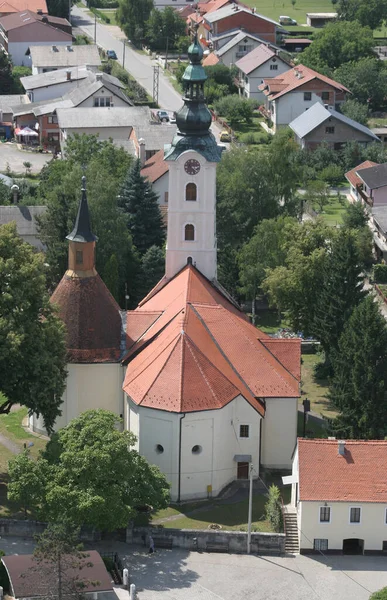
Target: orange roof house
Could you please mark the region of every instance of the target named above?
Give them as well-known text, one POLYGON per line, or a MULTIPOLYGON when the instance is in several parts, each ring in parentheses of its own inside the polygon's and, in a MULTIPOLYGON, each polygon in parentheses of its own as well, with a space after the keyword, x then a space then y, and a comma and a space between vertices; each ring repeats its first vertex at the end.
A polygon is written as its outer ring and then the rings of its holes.
POLYGON ((35 13, 42 14, 48 14, 46 0, 6 0, 2 2, 0 0, 0 16, 4 16, 10 14, 15 13, 26 10, 29 10, 35 13))
POLYGON ((300 437, 294 457, 292 477, 285 478, 285 482, 292 483, 292 506, 297 509, 298 528, 301 533, 300 540, 300 552, 317 551, 351 553, 382 553, 385 535, 387 496, 387 440, 368 440, 304 439, 300 437))

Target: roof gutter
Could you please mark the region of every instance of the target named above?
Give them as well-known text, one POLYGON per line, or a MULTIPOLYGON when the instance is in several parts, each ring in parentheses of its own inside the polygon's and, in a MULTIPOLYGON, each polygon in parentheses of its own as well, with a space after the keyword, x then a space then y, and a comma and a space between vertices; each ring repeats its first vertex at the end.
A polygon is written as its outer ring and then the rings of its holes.
POLYGON ((185 413, 180 417, 179 430, 179 451, 178 472, 178 495, 177 502, 180 502, 181 498, 181 474, 182 452, 182 421, 185 417, 186 415, 185 413))

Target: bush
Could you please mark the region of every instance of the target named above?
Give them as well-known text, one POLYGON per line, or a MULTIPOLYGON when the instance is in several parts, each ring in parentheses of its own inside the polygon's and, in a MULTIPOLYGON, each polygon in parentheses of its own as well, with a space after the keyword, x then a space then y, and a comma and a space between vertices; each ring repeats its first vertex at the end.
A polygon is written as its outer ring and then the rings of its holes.
POLYGON ((96 8, 92 7, 90 9, 93 14, 94 14, 103 21, 108 24, 110 24, 110 18, 108 17, 102 12, 96 8))
POLYGON ((381 284, 387 283, 387 265, 385 264, 375 264, 373 267, 373 278, 376 283, 383 283, 381 284))
POLYGON ((271 142, 271 138, 270 134, 262 132, 247 132, 238 136, 238 141, 242 143, 251 145, 264 144, 268 144, 271 142))
POLYGON ((243 98, 238 95, 231 95, 219 99, 215 104, 215 112, 219 115, 224 117, 229 121, 231 125, 243 121, 247 123, 250 123, 252 119, 255 105, 255 101, 251 101, 250 99, 243 98))
POLYGON ((283 517, 282 512, 281 497, 279 488, 275 485, 271 485, 269 489, 269 497, 267 502, 265 506, 266 517, 269 521, 274 531, 278 533, 283 531, 283 517))
POLYGON ((385 587, 380 590, 370 595, 369 600, 387 600, 387 587, 385 587))
POLYGON ((318 177, 327 183, 332 186, 337 185, 343 180, 343 168, 336 164, 331 164, 321 170, 318 177))

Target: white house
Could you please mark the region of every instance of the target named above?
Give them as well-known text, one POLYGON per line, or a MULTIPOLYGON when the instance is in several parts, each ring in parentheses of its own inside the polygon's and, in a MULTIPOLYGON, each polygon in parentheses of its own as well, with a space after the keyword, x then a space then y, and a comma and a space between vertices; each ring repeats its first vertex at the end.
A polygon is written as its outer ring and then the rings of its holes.
POLYGON ((364 184, 361 178, 359 177, 358 172, 365 169, 375 166, 379 164, 368 160, 363 162, 357 166, 346 173, 345 172, 345 177, 350 185, 350 200, 354 202, 357 201, 367 204, 367 197, 364 193, 363 188, 364 184))
MULTIPOLYGON (((217 58, 217 61, 229 67, 235 64, 243 57, 251 53, 256 48, 264 44, 269 47, 269 43, 257 35, 241 30, 235 30, 219 36, 212 41, 215 49, 214 53, 217 58)), ((206 67, 208 63, 207 57, 203 63, 206 67)))
POLYGON ((30 61, 29 65, 32 69, 32 75, 60 69, 83 66, 85 65, 91 70, 97 71, 101 65, 101 62, 97 45, 66 45, 50 44, 46 46, 36 43, 30 44, 29 49, 30 61))
POLYGON ((324 104, 337 110, 346 99, 349 90, 339 83, 303 65, 299 65, 275 77, 265 78, 263 84, 258 87, 265 97, 265 114, 272 121, 274 130, 280 127, 286 126, 304 112, 318 102, 324 104))
POLYGON ((280 75, 292 68, 292 64, 284 60, 279 53, 268 45, 261 44, 235 63, 239 71, 238 77, 239 83, 239 92, 248 98, 252 98, 260 102, 264 102, 264 93, 257 88, 262 84, 264 79, 276 75, 280 75))
MULTIPOLYGON (((133 311, 121 312, 95 271, 95 236, 91 233, 85 189, 83 191, 75 229, 69 236, 69 268, 52 297, 66 325, 69 362, 68 382, 60 425, 87 408, 104 406, 123 416, 124 427, 136 434, 138 451, 164 472, 171 484, 171 499, 205 498, 217 494, 233 479, 246 479, 251 468, 257 477, 261 465, 273 469, 290 468, 296 440, 300 371, 300 340, 273 339, 253 326, 237 304, 217 281, 216 214, 216 171, 222 152, 210 130, 212 117, 204 101, 205 72, 201 63, 203 52, 196 38, 189 51, 190 64, 185 73, 186 89, 185 103, 176 116, 177 132, 163 153, 169 169, 168 206, 168 223, 165 276, 133 311), (118 383, 125 371, 122 389, 118 383)), ((42 429, 42 423, 32 416, 31 422, 33 429, 42 429)), ((62 130, 61 114, 58 110, 59 123, 62 130)), ((68 120, 71 113, 62 112, 68 120)))
POLYGON ((326 439, 298 439, 297 447, 293 460, 292 477, 292 505, 297 509, 297 518, 300 541, 300 552, 306 553, 316 551, 350 554, 382 553, 387 551, 387 440, 365 441, 326 439))
POLYGON ((47 72, 36 75, 32 75, 19 78, 31 102, 38 102, 58 98, 63 96, 82 83, 88 78, 90 72, 85 65, 78 67, 71 67, 47 72))
POLYGON ((3 225, 12 222, 16 223, 17 232, 24 241, 30 244, 38 250, 41 251, 45 248, 39 237, 37 218, 41 216, 46 212, 47 208, 46 206, 25 206, 17 204, 18 205, 0 206, 0 225, 3 225))
POLYGON ((160 150, 152 156, 144 163, 141 171, 141 175, 147 178, 150 182, 155 193, 157 193, 159 197, 159 201, 160 205, 168 205, 169 183, 169 167, 166 161, 164 161, 164 150, 160 150))

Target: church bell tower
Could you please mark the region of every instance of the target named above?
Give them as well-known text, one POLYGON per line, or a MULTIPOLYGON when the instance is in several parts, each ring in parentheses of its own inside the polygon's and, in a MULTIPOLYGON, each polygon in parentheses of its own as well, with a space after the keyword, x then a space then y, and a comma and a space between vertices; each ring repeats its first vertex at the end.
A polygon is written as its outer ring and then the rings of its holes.
POLYGON ((216 257, 216 168, 221 156, 221 150, 210 130, 212 118, 205 102, 204 91, 204 84, 207 78, 202 63, 203 51, 196 34, 188 52, 190 63, 187 67, 183 76, 184 96, 184 104, 176 116, 178 130, 171 144, 166 150, 165 159, 169 164, 168 226, 166 256, 166 278, 172 278, 186 263, 193 263, 209 280, 216 279, 217 262, 216 257))

